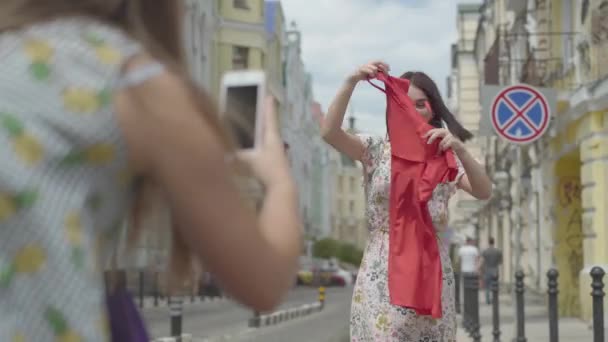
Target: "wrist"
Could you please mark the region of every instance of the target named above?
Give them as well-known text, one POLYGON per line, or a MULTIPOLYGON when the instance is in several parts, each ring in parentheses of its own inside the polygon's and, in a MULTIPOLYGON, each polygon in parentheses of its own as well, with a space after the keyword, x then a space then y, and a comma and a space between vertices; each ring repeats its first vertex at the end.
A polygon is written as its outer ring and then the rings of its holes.
POLYGON ((463 143, 460 143, 453 147, 452 149, 457 156, 460 157, 465 154, 467 153, 466 147, 465 147, 463 143))
POLYGON ((345 81, 345 83, 347 86, 354 87, 359 81, 359 77, 358 79, 357 75, 350 75, 352 76, 347 77, 345 81))
POLYGON ((286 177, 282 177, 279 179, 275 179, 272 181, 265 184, 267 192, 271 192, 280 193, 290 196, 296 196, 297 192, 297 186, 290 175, 286 177))
POLYGON ((272 176, 267 178, 262 181, 267 189, 280 189, 287 190, 296 189, 297 186, 293 177, 289 169, 287 168, 280 171, 277 170, 272 176))

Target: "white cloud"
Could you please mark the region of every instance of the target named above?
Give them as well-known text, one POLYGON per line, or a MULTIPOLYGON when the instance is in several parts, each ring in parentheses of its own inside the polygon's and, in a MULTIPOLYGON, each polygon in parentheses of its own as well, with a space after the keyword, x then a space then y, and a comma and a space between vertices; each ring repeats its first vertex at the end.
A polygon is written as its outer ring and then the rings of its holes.
MULTIPOLYGON (((389 63, 393 74, 399 74, 407 70, 420 70, 429 74, 438 84, 441 89, 445 89, 445 80, 450 70, 450 44, 456 41, 456 1, 450 0, 281 0, 288 25, 294 20, 302 33, 303 47, 303 58, 307 68, 313 76, 315 98, 326 109, 346 76, 358 66, 374 59, 381 59, 389 63)), ((351 103, 354 109, 358 128, 373 133, 382 134, 385 130, 385 122, 384 118, 385 102, 383 94, 371 86, 362 83, 357 87, 351 103)))

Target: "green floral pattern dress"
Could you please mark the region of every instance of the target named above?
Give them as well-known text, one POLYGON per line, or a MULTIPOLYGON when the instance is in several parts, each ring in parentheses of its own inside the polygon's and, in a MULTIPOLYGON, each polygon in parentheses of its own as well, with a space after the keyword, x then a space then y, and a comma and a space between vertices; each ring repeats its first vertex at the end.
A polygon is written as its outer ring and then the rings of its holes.
POLYGON ((121 84, 123 63, 140 50, 138 45, 121 32, 84 18, 72 18, 43 23, 0 35, 0 184, 0 341, 26 342, 31 341, 108 341, 108 332, 102 273, 131 199, 132 189, 124 141, 116 122, 112 102, 113 93, 121 84))
POLYGON ((366 149, 363 160, 366 198, 366 213, 370 235, 355 285, 352 303, 350 323, 351 342, 455 342, 457 325, 454 298, 454 277, 447 247, 440 239, 448 224, 448 200, 456 192, 456 182, 464 173, 460 162, 458 177, 454 183, 439 184, 434 191, 432 199, 427 204, 436 229, 443 270, 442 305, 442 318, 437 320, 427 316, 418 316, 413 310, 392 305, 389 300, 388 282, 389 210, 390 168, 390 143, 385 139, 380 137, 360 135, 366 149))

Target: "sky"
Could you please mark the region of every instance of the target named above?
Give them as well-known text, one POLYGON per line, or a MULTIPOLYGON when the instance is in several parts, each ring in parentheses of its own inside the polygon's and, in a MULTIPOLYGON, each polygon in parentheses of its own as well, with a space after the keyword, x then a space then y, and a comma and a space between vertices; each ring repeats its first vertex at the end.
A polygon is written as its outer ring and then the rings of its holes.
MULTIPOLYGON (((417 70, 424 71, 432 77, 445 95, 446 79, 450 71, 450 46, 457 40, 456 19, 456 7, 458 3, 480 3, 472 0, 281 0, 289 28, 293 20, 302 34, 302 48, 303 60, 308 71, 312 74, 315 100, 320 102, 325 112, 333 97, 348 75, 367 62, 379 59, 390 64, 392 74, 396 76, 408 70, 417 70)), ((350 111, 354 112, 357 129, 368 133, 377 134, 385 133, 385 100, 383 93, 362 81, 357 87, 351 101, 350 111)))

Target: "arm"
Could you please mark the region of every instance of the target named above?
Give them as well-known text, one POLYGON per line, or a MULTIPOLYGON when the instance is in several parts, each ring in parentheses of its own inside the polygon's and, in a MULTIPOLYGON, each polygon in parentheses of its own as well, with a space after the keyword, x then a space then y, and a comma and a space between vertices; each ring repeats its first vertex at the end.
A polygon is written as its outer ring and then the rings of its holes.
POLYGON ((342 127, 344 116, 353 92, 358 82, 369 77, 374 77, 379 69, 388 70, 388 66, 381 62, 373 62, 358 69, 356 73, 348 77, 329 106, 327 116, 321 127, 321 132, 323 139, 337 150, 354 160, 362 161, 362 159, 365 149, 364 143, 358 137, 343 130, 342 127))
POLYGON ((321 129, 321 133, 324 140, 338 151, 345 154, 352 159, 361 161, 364 151, 364 145, 358 137, 343 130, 342 125, 347 107, 357 82, 349 79, 341 87, 328 109, 327 116, 322 125, 321 129))
POLYGON ((478 253, 477 260, 477 265, 478 273, 481 273, 485 261, 483 253, 479 254, 478 253))
POLYGON ((456 153, 461 162, 465 173, 458 183, 458 187, 478 199, 486 200, 490 198, 492 194, 492 183, 481 164, 476 161, 467 149, 463 147, 464 148, 455 150, 456 153))
MULTIPOLYGON (((218 277, 225 289, 241 302, 260 311, 270 310, 277 305, 291 286, 297 269, 297 261, 301 248, 300 228, 295 186, 288 174, 287 167, 276 166, 278 173, 267 176, 275 181, 266 183, 264 204, 259 217, 245 203, 231 177, 232 173, 225 161, 226 152, 216 133, 202 116, 191 97, 189 90, 179 77, 168 71, 139 85, 116 93, 115 101, 119 122, 126 139, 133 165, 138 172, 150 177, 163 187, 172 208, 177 227, 194 254, 202 260, 209 271, 218 277)), ((204 113, 208 116, 217 113, 204 113)))
POLYGON ((490 198, 492 194, 492 183, 481 164, 477 162, 466 148, 463 142, 451 134, 449 130, 445 128, 436 128, 427 132, 428 143, 432 143, 436 139, 441 139, 440 145, 440 149, 444 151, 450 148, 454 151, 461 163, 464 170, 464 174, 460 179, 457 184, 459 188, 467 192, 476 198, 486 200, 490 198))

